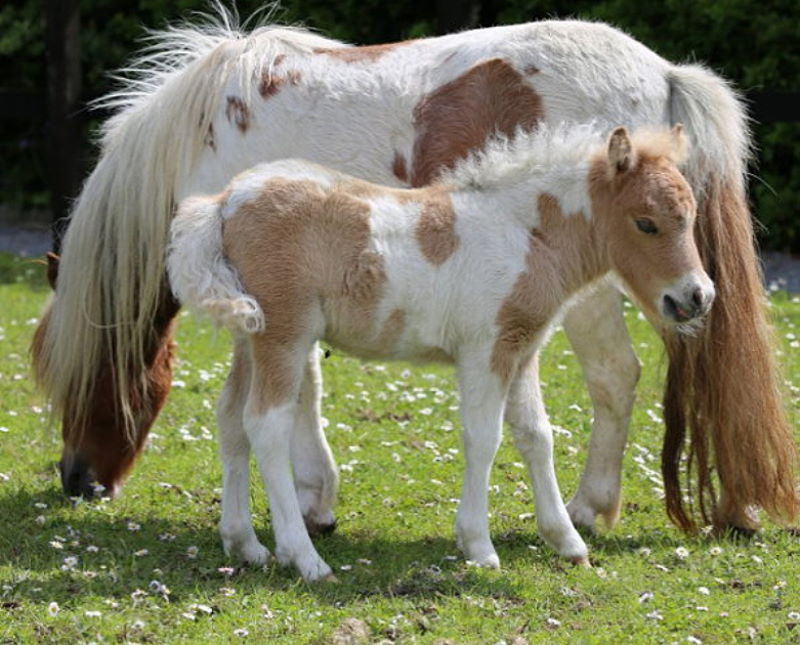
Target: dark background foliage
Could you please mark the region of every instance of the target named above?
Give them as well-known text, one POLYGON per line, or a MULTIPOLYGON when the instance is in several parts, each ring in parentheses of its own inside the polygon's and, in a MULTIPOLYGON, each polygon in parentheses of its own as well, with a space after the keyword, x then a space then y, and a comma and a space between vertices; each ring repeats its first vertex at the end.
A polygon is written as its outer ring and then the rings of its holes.
MULTIPOLYGON (((620 27, 672 61, 703 61, 735 83, 753 102, 752 109, 763 123, 753 123, 758 158, 752 168, 751 197, 755 216, 764 225, 759 234, 762 247, 800 252, 800 37, 800 4, 795 0, 725 0, 641 2, 637 0, 411 0, 392 2, 380 0, 286 0, 274 19, 287 22, 300 22, 333 37, 362 45, 436 34, 457 28, 519 22, 555 17, 577 17, 601 20, 620 27)), ((47 0, 11 0, 0 8, 0 157, 0 202, 17 211, 48 206, 46 148, 47 118, 44 100, 47 84, 45 37, 47 0)), ((156 28, 208 7, 206 0, 80 0, 80 35, 83 99, 94 98, 111 88, 108 72, 122 66, 144 34, 143 25, 156 28)), ((261 0, 238 0, 240 14, 245 17, 262 6, 261 0)), ((83 122, 88 134, 96 123, 88 112, 83 122)))

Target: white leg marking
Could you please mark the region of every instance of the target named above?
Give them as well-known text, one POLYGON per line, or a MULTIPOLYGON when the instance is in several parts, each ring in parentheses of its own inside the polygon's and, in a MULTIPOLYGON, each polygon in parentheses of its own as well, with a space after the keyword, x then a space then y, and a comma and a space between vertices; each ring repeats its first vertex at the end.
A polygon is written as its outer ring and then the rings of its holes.
POLYGON ((538 378, 538 361, 535 355, 526 366, 521 367, 510 387, 505 413, 505 417, 510 426, 516 446, 522 455, 529 471, 534 495, 540 536, 562 556, 581 564, 588 563, 588 549, 571 522, 559 490, 554 468, 552 431, 542 401, 538 378))
POLYGON ((463 440, 465 459, 465 471, 461 498, 456 518, 456 532, 457 544, 468 559, 488 568, 499 568, 500 562, 490 538, 488 519, 488 489, 491 467, 501 438, 503 409, 505 390, 497 377, 490 372, 488 358, 490 350, 482 349, 471 351, 464 351, 459 359, 458 374, 461 401, 460 408, 463 426, 463 440))
POLYGON ((301 511, 307 528, 312 535, 328 532, 335 526, 335 517, 333 512, 338 486, 338 473, 335 462, 321 425, 321 409, 322 379, 319 361, 319 350, 315 344, 309 355, 304 372, 292 437, 292 460, 295 486, 301 511))
POLYGON ((621 501, 621 469, 640 366, 632 347, 623 317, 621 295, 611 287, 604 287, 569 311, 563 324, 583 369, 594 407, 594 419, 585 469, 577 492, 567 506, 574 524, 594 528, 596 515, 602 515, 608 527, 613 527, 619 516, 621 501))
POLYGON ((277 367, 260 363, 258 355, 254 356, 253 381, 244 412, 244 427, 257 460, 258 466, 268 494, 275 540, 275 556, 281 564, 295 566, 306 581, 315 581, 327 578, 332 575, 332 570, 321 558, 314 547, 306 529, 292 478, 291 457, 291 447, 293 428, 297 413, 297 404, 304 365, 311 345, 304 347, 304 352, 294 352, 292 364, 279 367, 292 369, 293 390, 284 402, 277 405, 271 405, 269 401, 260 400, 264 395, 260 384, 262 372, 277 367))
POLYGON ((258 541, 252 523, 249 500, 249 462, 250 446, 243 427, 243 409, 250 382, 249 346, 241 341, 236 344, 232 368, 222 392, 217 411, 220 444, 219 452, 223 468, 222 514, 219 529, 226 554, 253 564, 265 564, 269 557, 269 551, 258 541))

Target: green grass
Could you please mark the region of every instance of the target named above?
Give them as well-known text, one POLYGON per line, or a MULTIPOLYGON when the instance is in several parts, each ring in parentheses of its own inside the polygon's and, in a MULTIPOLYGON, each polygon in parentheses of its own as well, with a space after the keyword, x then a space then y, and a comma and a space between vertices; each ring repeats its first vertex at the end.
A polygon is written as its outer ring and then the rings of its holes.
MULTIPOLYGON (((372 632, 368 642, 425 643, 513 643, 613 643, 730 642, 800 643, 800 538, 771 525, 751 540, 686 537, 668 523, 656 490, 661 426, 658 407, 663 360, 659 340, 631 307, 625 313, 644 368, 625 462, 623 515, 617 528, 587 537, 595 569, 577 569, 562 562, 537 538, 534 519, 519 516, 533 511, 527 478, 509 441, 505 440, 494 465, 490 497, 492 535, 504 568, 498 572, 469 568, 456 551, 452 527, 462 468, 452 370, 442 367, 364 364, 335 353, 325 362, 327 434, 342 470, 337 533, 316 541, 320 553, 336 571, 340 584, 308 585, 288 568, 244 569, 224 556, 217 534, 221 478, 216 452, 214 406, 228 366, 230 342, 226 334, 181 317, 176 386, 146 452, 117 500, 73 505, 62 496, 55 466, 61 446, 57 431, 46 428, 44 405, 31 384, 27 351, 34 324, 47 295, 41 266, 0 254, 0 643, 59 642, 215 643, 230 642, 320 643, 347 642, 337 630, 348 617, 363 620, 372 632)), ((574 492, 585 456, 591 411, 576 361, 559 331, 545 352, 542 377, 552 422, 567 431, 556 436, 557 472, 565 497, 574 492)), ((770 298, 780 337, 790 413, 797 421, 800 363, 796 338, 800 301, 778 293, 770 298)), ((258 481, 252 491, 256 529, 266 545, 273 545, 263 489, 258 481)))

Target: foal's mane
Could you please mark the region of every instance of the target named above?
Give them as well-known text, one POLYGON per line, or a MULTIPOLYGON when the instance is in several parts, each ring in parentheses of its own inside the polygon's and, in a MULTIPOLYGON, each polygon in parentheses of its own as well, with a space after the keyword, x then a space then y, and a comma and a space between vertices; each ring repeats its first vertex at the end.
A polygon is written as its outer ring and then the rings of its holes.
MULTIPOLYGON (((544 125, 530 131, 518 130, 512 138, 499 134, 491 138, 480 151, 470 154, 440 176, 439 181, 457 189, 476 190, 480 191, 499 189, 538 175, 557 175, 565 180, 584 177, 592 161, 605 146, 610 130, 595 123, 582 124, 562 124, 552 127, 544 125)), ((685 161, 687 153, 685 145, 677 145, 670 129, 666 128, 640 128, 630 134, 635 154, 666 158, 678 166, 685 161)))

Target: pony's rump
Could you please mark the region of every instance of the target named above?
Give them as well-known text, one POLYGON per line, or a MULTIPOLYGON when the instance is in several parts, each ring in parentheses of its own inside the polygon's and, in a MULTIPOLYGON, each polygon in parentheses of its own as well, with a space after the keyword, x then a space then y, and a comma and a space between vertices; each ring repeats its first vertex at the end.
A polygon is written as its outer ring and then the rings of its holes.
POLYGON ((236 273, 226 261, 222 251, 222 223, 220 197, 190 197, 183 201, 172 224, 169 250, 167 256, 167 269, 171 287, 178 301, 196 311, 210 316, 216 323, 244 333, 255 333, 264 329, 264 314, 254 298, 244 293, 236 273))

